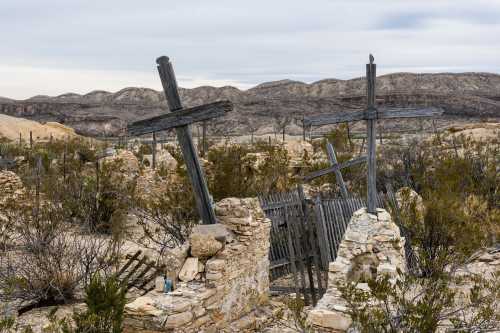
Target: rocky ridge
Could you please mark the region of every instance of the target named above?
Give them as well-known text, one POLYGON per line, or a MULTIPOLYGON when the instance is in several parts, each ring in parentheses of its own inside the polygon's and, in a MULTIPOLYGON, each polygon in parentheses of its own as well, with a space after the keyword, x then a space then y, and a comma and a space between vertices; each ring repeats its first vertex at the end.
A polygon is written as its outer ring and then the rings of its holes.
MULTIPOLYGON (((366 85, 363 77, 349 80, 326 79, 309 84, 297 81, 285 80, 264 83, 244 91, 228 86, 218 88, 206 86, 189 89, 179 89, 184 106, 192 106, 229 98, 235 105, 235 111, 229 114, 223 121, 236 132, 245 132, 245 122, 249 119, 265 128, 269 123, 269 119, 276 116, 290 114, 299 117, 303 115, 314 115, 358 108, 365 104, 365 93, 366 85)), ((56 121, 75 128, 80 133, 88 135, 117 134, 128 122, 160 114, 166 112, 167 108, 163 92, 145 88, 126 88, 114 93, 103 91, 93 91, 84 95, 69 93, 55 97, 37 96, 22 101, 0 98, 0 113, 44 122, 49 121, 56 121)), ((398 106, 414 106, 431 105, 445 108, 445 117, 480 118, 500 118, 500 75, 488 73, 452 73, 430 74, 395 73, 377 77, 377 99, 384 104, 398 106)))

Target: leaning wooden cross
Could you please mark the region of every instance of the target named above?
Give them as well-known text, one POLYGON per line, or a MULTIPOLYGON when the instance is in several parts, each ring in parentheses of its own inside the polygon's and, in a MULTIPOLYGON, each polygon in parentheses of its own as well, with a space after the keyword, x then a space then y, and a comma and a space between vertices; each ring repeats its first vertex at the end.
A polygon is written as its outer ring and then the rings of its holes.
POLYGON ((366 120, 367 124, 368 158, 367 197, 368 212, 374 214, 376 213, 376 151, 376 121, 380 119, 409 118, 429 117, 441 115, 443 111, 442 109, 429 107, 423 108, 377 108, 375 105, 376 64, 373 63, 374 59, 370 54, 370 63, 366 65, 367 91, 367 110, 336 113, 335 115, 321 116, 306 119, 306 124, 310 126, 318 126, 339 123, 366 120))
POLYGON ((177 136, 191 181, 198 211, 202 220, 203 224, 215 224, 216 220, 212 200, 209 194, 203 171, 198 158, 188 126, 193 123, 203 121, 222 116, 233 109, 233 104, 229 101, 222 101, 185 109, 182 106, 172 65, 168 57, 162 56, 156 60, 159 73, 164 91, 171 113, 136 122, 128 125, 128 132, 132 135, 141 135, 175 128, 177 136))
POLYGON ((341 194, 342 198, 348 198, 348 193, 347 188, 344 182, 341 170, 348 167, 365 162, 368 158, 366 156, 362 156, 339 164, 336 157, 335 151, 331 143, 327 142, 327 150, 328 158, 330 163, 330 167, 310 173, 303 178, 306 181, 310 181, 314 179, 333 172, 335 175, 336 181, 340 189, 341 194))

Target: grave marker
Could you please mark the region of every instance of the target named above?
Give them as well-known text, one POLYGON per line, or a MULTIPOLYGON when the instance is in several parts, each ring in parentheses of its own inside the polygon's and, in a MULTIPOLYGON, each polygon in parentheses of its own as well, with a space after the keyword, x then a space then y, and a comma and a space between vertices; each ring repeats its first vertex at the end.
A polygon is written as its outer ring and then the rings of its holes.
POLYGON ((210 197, 204 175, 193 142, 188 126, 193 123, 207 120, 222 116, 233 109, 233 104, 229 101, 221 101, 191 108, 183 108, 182 106, 172 65, 168 57, 162 56, 156 60, 159 73, 164 91, 171 113, 136 122, 128 125, 128 132, 132 135, 141 135, 169 129, 175 128, 180 147, 181 148, 191 182, 198 211, 204 224, 215 224, 216 220, 211 197, 210 197))
MULTIPOLYGON (((306 119, 306 123, 311 126, 318 126, 346 122, 366 120, 367 124, 368 169, 367 182, 367 208, 369 213, 376 214, 376 197, 377 193, 376 188, 376 123, 378 119, 412 118, 429 117, 441 115, 444 110, 430 107, 418 108, 377 108, 375 104, 376 70, 376 65, 373 57, 370 53, 369 62, 366 66, 367 94, 367 108, 364 110, 348 112, 342 112, 331 115, 315 117, 306 119)), ((331 168, 322 171, 331 169, 331 168)))

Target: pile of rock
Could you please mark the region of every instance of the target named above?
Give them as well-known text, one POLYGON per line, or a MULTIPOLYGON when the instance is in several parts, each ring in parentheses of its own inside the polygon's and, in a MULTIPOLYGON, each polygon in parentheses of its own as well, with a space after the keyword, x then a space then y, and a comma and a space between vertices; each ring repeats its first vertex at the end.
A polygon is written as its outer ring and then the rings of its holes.
POLYGON ((395 197, 398 205, 403 218, 403 222, 405 221, 405 217, 414 218, 421 223, 424 223, 425 208, 423 204, 423 200, 421 196, 416 192, 412 189, 408 187, 402 187, 396 192, 395 197))
POLYGON ((347 305, 337 287, 339 283, 352 282, 357 282, 360 289, 369 290, 367 281, 382 275, 388 275, 394 280, 397 276, 397 270, 405 271, 406 267, 404 251, 405 238, 401 237, 399 228, 392 220, 388 212, 382 209, 377 209, 377 215, 367 213, 366 208, 362 208, 354 213, 348 226, 338 251, 337 257, 334 262, 330 263, 328 277, 328 290, 313 310, 309 313, 308 322, 314 327, 320 330, 337 331, 346 331, 352 323, 347 311, 347 305))
POLYGON ((6 204, 7 200, 15 200, 19 198, 25 194, 25 190, 23 184, 21 180, 17 174, 11 171, 0 171, 0 207, 6 204))
POLYGON ((313 146, 309 142, 305 141, 288 141, 284 143, 284 145, 290 157, 290 163, 291 167, 303 167, 303 161, 306 154, 310 159, 313 157, 314 151, 313 146))
POLYGON ((265 217, 257 199, 245 199, 227 198, 216 204, 216 213, 219 224, 196 226, 189 239, 189 255, 184 261, 180 270, 176 272, 178 264, 170 265, 170 272, 178 280, 173 292, 164 293, 161 279, 156 290, 145 295, 126 305, 126 325, 137 330, 171 331, 182 332, 196 332, 206 329, 217 331, 227 328, 234 322, 248 314, 257 306, 268 300, 269 282, 268 276, 269 266, 268 252, 271 221, 265 217))
POLYGON ((144 198, 150 200, 158 195, 160 195, 169 189, 173 179, 164 178, 159 176, 154 170, 148 168, 144 168, 136 180, 136 186, 135 190, 138 197, 144 198))
MULTIPOLYGON (((157 152, 155 159, 156 157, 156 167, 159 168, 164 168, 167 170, 171 171, 175 171, 176 168, 178 164, 177 160, 166 150, 162 149, 157 152)), ((154 155, 150 154, 148 155, 144 155, 142 160, 143 164, 148 164, 151 168, 153 164, 153 156, 154 155)))
POLYGON ((139 174, 140 171, 139 162, 135 155, 131 151, 125 150, 119 150, 116 155, 104 157, 100 162, 104 164, 109 163, 119 162, 119 168, 115 171, 120 174, 125 175, 129 178, 135 179, 139 174))

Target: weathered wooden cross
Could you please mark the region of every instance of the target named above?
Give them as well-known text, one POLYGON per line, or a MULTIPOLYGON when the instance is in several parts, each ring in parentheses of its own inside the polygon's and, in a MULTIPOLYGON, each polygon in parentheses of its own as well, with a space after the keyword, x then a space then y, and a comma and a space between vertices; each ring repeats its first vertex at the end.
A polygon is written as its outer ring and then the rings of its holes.
POLYGON ((141 135, 169 129, 175 128, 177 136, 191 181, 198 211, 202 220, 203 224, 215 224, 216 220, 212 200, 209 194, 203 171, 198 158, 189 129, 189 125, 196 122, 203 121, 222 116, 233 109, 233 104, 229 101, 222 101, 185 109, 182 106, 172 65, 168 57, 162 56, 156 60, 157 66, 164 91, 171 113, 136 122, 128 125, 128 132, 132 135, 141 135))
POLYGON ((376 186, 376 121, 380 119, 409 118, 429 117, 441 115, 443 111, 442 109, 429 107, 423 108, 377 108, 375 104, 376 65, 373 63, 374 59, 370 54, 370 62, 366 65, 367 93, 367 109, 359 111, 343 112, 332 115, 315 117, 306 119, 306 124, 317 126, 339 123, 366 120, 367 124, 368 158, 367 193, 367 203, 368 213, 376 214, 376 197, 377 193, 376 186))
POLYGON ((333 172, 335 175, 336 181, 340 189, 341 194, 342 198, 348 198, 348 193, 347 188, 344 182, 341 170, 348 167, 365 162, 368 158, 366 156, 362 156, 339 164, 336 157, 335 151, 333 147, 330 142, 327 142, 327 145, 326 145, 328 157, 330 163, 330 167, 310 173, 304 177, 304 181, 309 181, 319 177, 333 172))

